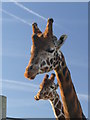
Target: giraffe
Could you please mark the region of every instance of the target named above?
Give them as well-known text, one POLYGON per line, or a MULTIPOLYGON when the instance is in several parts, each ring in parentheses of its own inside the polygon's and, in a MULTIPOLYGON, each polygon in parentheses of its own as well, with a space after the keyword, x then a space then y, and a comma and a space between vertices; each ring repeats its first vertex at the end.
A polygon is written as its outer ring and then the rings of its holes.
POLYGON ((70 119, 73 118, 77 118, 81 119, 85 118, 82 110, 81 105, 79 101, 71 78, 71 74, 66 64, 66 62, 63 54, 60 50, 61 47, 65 41, 67 37, 65 34, 60 37, 58 41, 57 38, 54 34, 53 36, 53 19, 51 18, 49 19, 48 19, 46 28, 44 33, 42 33, 38 27, 37 23, 33 23, 32 26, 33 31, 32 38, 32 44, 33 42, 31 49, 31 56, 28 64, 25 71, 24 76, 29 79, 34 79, 37 74, 42 74, 48 72, 52 70, 54 70, 56 75, 57 81, 59 85, 61 96, 63 104, 64 113, 66 118, 70 119))
POLYGON ((50 79, 48 78, 49 76, 50 75, 46 74, 41 84, 40 85, 40 89, 37 94, 34 98, 36 99, 34 100, 41 100, 39 99, 45 100, 49 100, 53 109, 54 113, 55 116, 57 120, 65 120, 65 116, 63 110, 63 106, 61 101, 59 95, 56 90, 58 88, 58 84, 55 84, 54 82, 55 78, 55 74, 52 73, 50 79))

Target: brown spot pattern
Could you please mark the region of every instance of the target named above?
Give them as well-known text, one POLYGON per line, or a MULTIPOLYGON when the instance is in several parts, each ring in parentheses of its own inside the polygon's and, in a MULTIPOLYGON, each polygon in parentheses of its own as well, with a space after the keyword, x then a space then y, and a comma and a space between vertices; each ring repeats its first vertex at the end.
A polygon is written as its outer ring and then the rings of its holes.
POLYGON ((50 64, 49 59, 49 57, 46 61, 49 66, 50 64))
POLYGON ((54 107, 55 106, 58 100, 58 98, 56 98, 54 103, 54 107))
POLYGON ((55 112, 57 116, 60 114, 60 110, 56 108, 55 107, 55 112))
POLYGON ((59 101, 56 107, 59 108, 61 108, 61 102, 59 101))

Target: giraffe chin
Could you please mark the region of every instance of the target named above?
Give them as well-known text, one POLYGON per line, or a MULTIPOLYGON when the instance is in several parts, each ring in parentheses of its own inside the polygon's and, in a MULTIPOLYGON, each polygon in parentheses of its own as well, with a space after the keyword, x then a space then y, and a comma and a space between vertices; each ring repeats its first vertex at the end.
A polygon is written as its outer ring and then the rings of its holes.
POLYGON ((35 76, 31 77, 27 78, 30 80, 34 80, 35 76))

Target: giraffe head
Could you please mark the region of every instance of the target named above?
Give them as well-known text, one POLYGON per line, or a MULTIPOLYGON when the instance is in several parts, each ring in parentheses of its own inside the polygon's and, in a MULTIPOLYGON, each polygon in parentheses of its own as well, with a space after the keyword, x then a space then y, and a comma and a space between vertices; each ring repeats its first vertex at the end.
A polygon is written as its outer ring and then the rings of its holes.
POLYGON ((34 100, 40 100, 41 99, 46 100, 50 100, 54 99, 56 94, 57 94, 56 89, 58 88, 58 84, 56 84, 54 83, 55 75, 56 74, 51 74, 51 76, 52 77, 48 78, 50 76, 46 74, 41 84, 40 85, 40 89, 37 94, 34 98, 36 99, 34 100))
POLYGON ((37 25, 37 23, 33 23, 32 26, 33 32, 32 36, 32 40, 31 55, 30 60, 27 67, 26 68, 24 75, 26 78, 30 79, 34 79, 37 74, 48 72, 54 69, 58 66, 60 60, 61 52, 60 53, 59 49, 62 45, 66 39, 67 37, 67 35, 62 35, 58 41, 57 38, 57 37, 53 35, 52 25, 53 23, 53 19, 51 18, 52 19, 48 19, 47 25, 44 33, 42 33, 39 29, 37 25))

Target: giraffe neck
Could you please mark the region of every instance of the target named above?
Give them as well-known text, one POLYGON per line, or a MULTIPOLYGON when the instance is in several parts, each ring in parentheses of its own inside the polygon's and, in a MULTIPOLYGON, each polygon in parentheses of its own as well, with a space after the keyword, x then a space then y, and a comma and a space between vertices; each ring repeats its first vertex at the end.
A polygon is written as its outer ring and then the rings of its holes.
POLYGON ((55 70, 56 75, 57 79, 60 89, 62 101, 63 103, 64 113, 67 119, 68 118, 82 118, 82 112, 83 114, 81 106, 76 93, 74 86, 72 82, 70 73, 68 67, 67 68, 66 64, 64 59, 62 69, 61 69, 59 65, 55 70))
POLYGON ((49 100, 51 104, 52 108, 54 112, 55 117, 59 119, 60 120, 61 119, 62 120, 63 117, 63 120, 65 120, 65 116, 63 110, 63 106, 61 102, 58 94, 56 94, 55 98, 51 100, 49 100))

